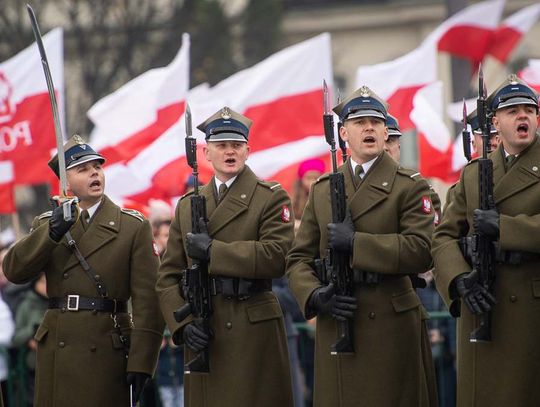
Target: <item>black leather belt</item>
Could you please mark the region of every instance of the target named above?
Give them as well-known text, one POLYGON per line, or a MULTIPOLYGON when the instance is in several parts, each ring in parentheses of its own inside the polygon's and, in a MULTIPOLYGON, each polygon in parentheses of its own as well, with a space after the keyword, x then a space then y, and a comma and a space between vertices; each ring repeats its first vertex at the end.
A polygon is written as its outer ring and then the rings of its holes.
POLYGON ((61 309, 71 311, 87 310, 111 313, 127 313, 127 301, 105 298, 90 298, 77 295, 69 295, 65 297, 57 297, 49 298, 48 309, 61 309))
POLYGON ((228 299, 246 300, 255 294, 267 291, 271 291, 272 286, 271 284, 271 280, 265 279, 248 279, 240 278, 218 277, 212 277, 210 281, 210 289, 211 295, 215 295, 222 294, 228 299))

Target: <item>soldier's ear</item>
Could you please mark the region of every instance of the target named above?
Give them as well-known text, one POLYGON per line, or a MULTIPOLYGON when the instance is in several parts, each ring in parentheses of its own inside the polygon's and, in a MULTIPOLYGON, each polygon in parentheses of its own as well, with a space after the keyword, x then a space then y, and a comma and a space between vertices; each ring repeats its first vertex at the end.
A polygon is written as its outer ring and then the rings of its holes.
POLYGON ((348 140, 348 135, 347 131, 345 127, 345 123, 343 123, 343 124, 339 129, 339 135, 346 143, 348 140))
POLYGON ((207 145, 204 145, 203 148, 203 153, 205 157, 205 159, 209 162, 211 162, 211 160, 209 156, 209 149, 207 145))
POLYGON ((499 133, 500 128, 499 130, 499 123, 500 125, 498 117, 495 114, 492 118, 492 124, 499 133))
POLYGON ((384 138, 385 142, 388 141, 389 137, 389 133, 388 128, 385 124, 385 131, 384 129, 385 133, 384 138))

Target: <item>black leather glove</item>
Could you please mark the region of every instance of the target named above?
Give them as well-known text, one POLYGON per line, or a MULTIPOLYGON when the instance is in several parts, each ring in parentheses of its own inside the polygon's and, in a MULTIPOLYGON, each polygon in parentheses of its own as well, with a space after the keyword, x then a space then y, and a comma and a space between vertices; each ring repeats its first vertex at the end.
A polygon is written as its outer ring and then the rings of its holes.
POLYGON ((355 231, 355 228, 350 211, 351 210, 347 210, 346 215, 342 223, 330 223, 327 225, 328 235, 328 244, 330 248, 342 251, 352 251, 355 231))
POLYGON ((145 373, 139 372, 127 372, 127 383, 131 386, 133 407, 139 400, 143 390, 147 384, 150 380, 151 376, 145 373))
POLYGON ((203 330, 197 323, 193 321, 186 325, 183 332, 183 336, 185 344, 191 349, 196 352, 199 352, 208 347, 211 335, 203 330))
POLYGON ((496 209, 484 210, 479 209, 475 209, 473 213, 473 224, 475 232, 492 239, 497 239, 499 236, 499 224, 500 216, 496 209))
POLYGON ((58 206, 52 211, 52 215, 49 221, 49 234, 50 238, 56 242, 58 242, 62 239, 65 234, 77 220, 77 204, 75 200, 71 204, 71 221, 64 221, 63 209, 63 205, 58 206))
POLYGON ((494 296, 484 287, 478 283, 478 275, 477 271, 472 271, 472 272, 455 277, 455 287, 458 294, 461 297, 472 314, 479 315, 491 311, 492 308, 497 302, 494 296))
POLYGON ((202 261, 210 261, 210 251, 212 240, 209 236, 206 223, 204 219, 200 217, 199 222, 199 226, 201 233, 193 233, 189 232, 186 236, 186 244, 187 252, 188 256, 192 259, 196 259, 202 261))
POLYGON ((352 319, 354 316, 354 311, 357 309, 356 298, 349 296, 340 296, 335 294, 335 288, 332 282, 328 285, 317 289, 312 293, 308 302, 308 306, 317 314, 327 314, 331 315, 336 319, 340 321, 344 321, 348 319, 352 319))

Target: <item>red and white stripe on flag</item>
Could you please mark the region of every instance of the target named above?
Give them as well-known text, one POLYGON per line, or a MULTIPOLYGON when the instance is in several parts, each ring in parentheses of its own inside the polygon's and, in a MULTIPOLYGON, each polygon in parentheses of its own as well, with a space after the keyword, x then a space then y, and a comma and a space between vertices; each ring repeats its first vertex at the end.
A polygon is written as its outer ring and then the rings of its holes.
MULTIPOLYGON (((107 178, 106 191, 108 195, 119 203, 152 187, 152 175, 148 168, 162 167, 168 164, 172 155, 177 152, 183 155, 185 132, 182 119, 184 114, 189 85, 189 55, 190 43, 188 33, 182 36, 182 46, 173 60, 168 66, 147 71, 129 82, 116 91, 97 102, 87 113, 95 126, 91 134, 90 141, 93 147, 106 157, 105 173, 107 178), (156 151, 144 162, 150 150, 156 151)), ((181 182, 179 174, 169 181, 178 189, 181 182)), ((163 198, 156 190, 154 194, 156 198, 163 198)))
POLYGON ((16 212, 13 187, 14 189, 14 176, 13 163, 10 161, 0 161, 0 214, 10 214, 16 212))
POLYGON ((459 57, 464 58, 469 60, 475 69, 484 58, 489 48, 493 38, 494 33, 500 21, 506 0, 488 0, 467 7, 450 17, 428 36, 424 42, 436 43, 439 51, 446 52, 459 57))
MULTIPOLYGON (((48 171, 47 163, 56 147, 53 116, 39 52, 35 43, 10 59, 0 64, 0 161, 10 160, 13 164, 14 184, 35 184, 53 181, 55 176, 52 171, 48 171)), ((63 112, 63 40, 61 28, 56 28, 44 36, 43 40, 59 104, 59 111, 63 112)))
MULTIPOLYGON (((330 40, 329 34, 324 34, 285 49, 248 69, 238 72, 211 88, 203 85, 191 90, 187 96, 191 108, 194 133, 200 145, 204 143, 204 134, 196 129, 197 125, 221 108, 226 105, 250 118, 254 122, 249 135, 250 155, 248 163, 259 177, 278 180, 290 191, 295 180, 298 164, 305 159, 327 155, 328 147, 323 136, 322 117, 322 80, 330 82, 332 78, 330 40)), ((126 157, 124 150, 117 153, 122 156, 122 162, 113 160, 113 164, 105 167, 107 179, 107 194, 117 201, 128 200, 145 203, 151 198, 170 199, 183 193, 184 184, 192 170, 186 165, 184 144, 185 130, 183 115, 173 124, 164 130, 130 157, 126 157)), ((125 135, 117 138, 116 145, 149 127, 148 120, 135 126, 132 122, 123 126, 122 121, 130 121, 129 117, 117 117, 117 101, 100 107, 100 111, 107 112, 109 119, 103 121, 104 125, 112 121, 116 127, 115 134, 125 135)), ((212 168, 198 148, 198 160, 201 180, 206 183, 213 173, 212 168)), ((158 121, 157 106, 152 107, 147 104, 145 108, 151 112, 140 113, 152 118, 153 129, 167 127, 158 121)), ((117 92, 125 93, 135 106, 145 103, 133 100, 139 94, 138 85, 133 84, 133 89, 121 89, 117 92)), ((96 124, 97 117, 95 109, 88 114, 96 124)), ((154 88, 156 81, 160 83, 160 76, 156 74, 152 82, 154 88)), ((113 144, 108 142, 99 145, 107 147, 113 144)), ((160 108, 168 106, 161 103, 160 108)))
POLYGON ((540 92, 540 59, 530 59, 527 65, 523 70, 518 73, 518 76, 537 91, 540 92))
POLYGON ((433 44, 424 42, 419 47, 399 58, 392 61, 369 66, 362 66, 357 70, 356 79, 357 87, 367 85, 390 105, 389 112, 397 118, 402 131, 412 130, 415 126, 409 117, 413 107, 413 99, 417 91, 423 87, 437 80, 437 51, 433 44))
POLYGON ((487 52, 502 63, 506 62, 512 52, 526 33, 530 30, 540 17, 540 4, 534 4, 520 10, 507 18, 501 24, 495 31, 487 52))
POLYGON ((450 133, 443 120, 443 113, 442 82, 438 81, 421 89, 416 94, 413 101, 413 110, 411 113, 411 119, 415 123, 418 133, 419 172, 425 177, 436 178, 446 182, 455 182, 459 176, 459 171, 454 170, 453 163, 454 148, 450 133))

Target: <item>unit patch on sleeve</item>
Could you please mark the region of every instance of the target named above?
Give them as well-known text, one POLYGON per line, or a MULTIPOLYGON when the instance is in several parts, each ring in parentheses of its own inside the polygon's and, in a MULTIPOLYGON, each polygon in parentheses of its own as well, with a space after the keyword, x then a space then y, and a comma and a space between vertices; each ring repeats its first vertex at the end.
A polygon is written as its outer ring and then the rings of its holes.
POLYGON ((282 208, 281 217, 283 222, 287 223, 290 222, 290 217, 291 215, 289 207, 287 205, 283 205, 282 208))
POLYGON ((422 209, 424 213, 429 214, 431 213, 432 204, 430 198, 427 196, 423 196, 422 199, 422 209))

